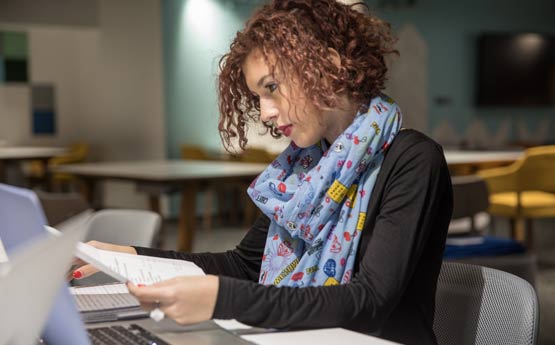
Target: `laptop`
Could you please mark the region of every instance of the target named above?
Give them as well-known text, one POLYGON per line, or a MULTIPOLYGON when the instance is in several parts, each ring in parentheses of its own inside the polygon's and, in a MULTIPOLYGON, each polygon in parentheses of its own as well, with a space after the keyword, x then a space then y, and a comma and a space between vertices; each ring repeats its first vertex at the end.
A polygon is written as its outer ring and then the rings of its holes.
MULTIPOLYGON (((4 316, 0 326, 0 344, 23 345, 37 343, 54 301, 54 297, 58 294, 70 265, 75 247, 78 241, 83 239, 85 234, 85 227, 66 233, 61 237, 41 236, 31 240, 11 252, 9 263, 2 264, 4 268, 0 278, 0 307, 4 316)), ((87 337, 83 334, 78 344, 88 344, 87 337)))
MULTIPOLYGON (((4 184, 0 184, 0 236, 8 258, 29 245, 36 241, 50 237, 45 229, 46 220, 38 199, 33 191, 4 184)), ((54 301, 53 305, 45 324, 42 337, 47 344, 60 345, 89 344, 82 320, 75 307, 73 299, 69 292, 67 284, 59 287, 54 297, 44 297, 41 288, 41 284, 45 284, 45 280, 39 280, 32 276, 28 276, 22 286, 22 290, 28 286, 36 291, 34 295, 29 295, 28 298, 35 300, 54 301)), ((14 315, 19 321, 19 317, 29 318, 36 315, 33 308, 24 310, 20 308, 14 309, 14 315)), ((48 267, 44 272, 56 272, 61 269, 65 270, 60 282, 63 282, 68 268, 63 265, 59 267, 48 267)), ((69 249, 62 255, 69 255, 68 261, 73 257, 74 247, 69 249)), ((56 253, 44 252, 45 260, 56 253)), ((78 229, 76 234, 81 234, 78 229)))
MULTIPOLYGON (((55 256, 57 260, 72 258, 75 244, 70 245, 66 242, 81 239, 85 234, 81 232, 84 227, 66 232, 68 236, 51 236, 45 228, 46 220, 35 192, 26 189, 0 184, 0 238, 10 259, 9 265, 20 265, 17 252, 26 253, 42 263, 27 264, 31 269, 35 266, 42 268, 38 274, 35 268, 29 277, 22 273, 15 279, 6 279, 11 282, 9 289, 17 291, 17 287, 22 287, 20 295, 27 298, 20 306, 4 309, 5 295, 0 287, 0 304, 3 316, 10 308, 16 316, 9 324, 4 322, 5 316, 0 324, 0 345, 23 345, 34 344, 33 340, 38 332, 29 332, 29 323, 36 324, 39 330, 45 324, 42 334, 42 343, 49 345, 116 344, 132 344, 183 345, 203 343, 242 344, 247 342, 212 323, 204 323, 187 326, 180 326, 167 319, 157 323, 149 319, 139 320, 137 324, 121 321, 85 328, 67 285, 62 283, 68 266, 64 263, 58 265, 50 261, 49 256, 55 256), (29 336, 18 333, 10 333, 10 338, 4 337, 4 331, 10 329, 21 329, 23 327, 29 336), (46 321, 37 308, 41 305, 41 310, 49 307, 48 302, 55 296, 50 313, 46 313, 46 321), (43 283, 54 284, 54 294, 50 295, 43 291, 43 283), (158 337, 158 333, 163 333, 165 340, 158 337), (63 240, 62 244, 56 241, 57 237, 63 240), (56 291, 58 284, 64 285, 56 291), (57 277, 61 269, 62 275, 57 277)), ((0 267, 0 275, 15 274, 16 270, 9 267, 6 274, 3 263, 0 267)), ((1 279, 0 286, 4 286, 4 279, 1 279)))

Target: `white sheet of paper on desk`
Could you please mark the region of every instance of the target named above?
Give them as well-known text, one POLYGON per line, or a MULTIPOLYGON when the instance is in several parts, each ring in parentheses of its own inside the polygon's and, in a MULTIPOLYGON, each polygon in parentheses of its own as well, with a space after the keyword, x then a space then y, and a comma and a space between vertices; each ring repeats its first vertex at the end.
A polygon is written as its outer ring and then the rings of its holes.
POLYGON ((338 344, 361 345, 392 345, 397 343, 370 336, 341 328, 328 328, 315 330, 288 332, 280 332, 266 333, 247 335, 242 335, 241 338, 253 343, 260 345, 277 345, 290 344, 288 345, 303 344, 334 345, 338 344))
POLYGON ((248 325, 247 325, 238 321, 234 319, 227 320, 217 319, 213 319, 214 322, 219 326, 224 329, 228 330, 232 330, 249 329, 253 327, 248 325))
POLYGON ((98 268, 100 270, 121 282, 130 281, 135 284, 141 284, 148 285, 180 276, 204 275, 203 270, 193 263, 188 261, 138 255, 102 250, 83 243, 78 243, 76 252, 76 256, 98 268))

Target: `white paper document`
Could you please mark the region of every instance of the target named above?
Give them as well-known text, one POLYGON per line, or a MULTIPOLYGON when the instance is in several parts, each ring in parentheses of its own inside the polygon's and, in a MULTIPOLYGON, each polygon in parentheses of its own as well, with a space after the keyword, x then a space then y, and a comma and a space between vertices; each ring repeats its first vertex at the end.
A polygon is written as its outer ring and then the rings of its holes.
POLYGON ((249 329, 253 327, 248 325, 247 325, 238 321, 234 319, 227 320, 217 319, 213 319, 214 322, 220 327, 226 330, 236 330, 249 329))
POLYGON ((392 345, 396 343, 348 330, 341 328, 330 328, 328 329, 323 329, 303 331, 287 332, 280 332, 246 335, 242 335, 241 338, 253 343, 260 345, 284 345, 282 344, 295 345, 313 344, 324 345, 348 344, 350 345, 392 345))
POLYGON ((78 243, 76 252, 76 256, 98 268, 100 270, 121 282, 125 282, 129 281, 135 284, 141 284, 148 285, 180 276, 204 275, 203 270, 193 263, 188 261, 138 255, 102 250, 83 243, 78 243))

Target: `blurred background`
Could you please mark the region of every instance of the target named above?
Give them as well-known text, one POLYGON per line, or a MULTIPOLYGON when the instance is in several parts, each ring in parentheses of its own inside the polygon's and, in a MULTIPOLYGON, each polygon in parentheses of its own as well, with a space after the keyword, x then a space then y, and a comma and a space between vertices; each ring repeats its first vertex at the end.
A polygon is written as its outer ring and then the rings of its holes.
MULTIPOLYGON (((224 153, 217 130, 218 116, 216 85, 219 58, 226 53, 232 38, 262 0, 0 0, 0 181, 42 190, 46 199, 66 194, 81 195, 85 205, 74 212, 61 206, 54 206, 51 224, 61 223, 85 208, 150 209, 163 216, 163 233, 153 244, 168 248, 186 248, 179 243, 181 202, 175 185, 137 184, 137 176, 96 179, 94 186, 87 172, 57 170, 59 166, 125 162, 161 162, 197 160, 238 164, 269 163, 288 143, 259 135, 261 130, 253 125, 249 135, 250 152, 224 153), (43 153, 15 154, 16 150, 53 149, 43 153)), ((404 114, 404 126, 422 131, 443 145, 453 177, 471 177, 486 182, 486 203, 477 220, 473 212, 460 214, 469 220, 451 233, 512 239, 525 246, 513 266, 524 267, 539 294, 542 312, 541 344, 555 344, 555 338, 547 325, 555 323, 555 315, 549 314, 555 305, 555 168, 555 55, 555 0, 455 0, 365 0, 370 10, 390 23, 399 40, 397 46, 401 56, 389 59, 390 71, 386 92, 398 102, 404 114), (537 182, 528 186, 523 180, 537 182)), ((244 189, 255 174, 244 172, 240 181, 198 180, 198 190, 194 189, 191 220, 200 230, 186 249, 196 251, 233 249, 257 213, 244 196, 244 189)), ((462 180, 459 195, 478 194, 462 180)), ((228 169, 222 165, 212 165, 209 170, 228 169)), ((470 199, 458 205, 468 205, 477 203, 470 199)))

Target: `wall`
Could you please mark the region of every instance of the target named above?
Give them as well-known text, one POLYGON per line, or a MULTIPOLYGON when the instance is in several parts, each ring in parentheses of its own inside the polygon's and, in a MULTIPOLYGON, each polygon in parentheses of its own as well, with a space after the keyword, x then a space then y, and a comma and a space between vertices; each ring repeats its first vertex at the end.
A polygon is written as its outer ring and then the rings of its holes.
POLYGON ((20 24, 22 23, 44 25, 64 25, 76 27, 95 27, 98 23, 98 0, 2 0, 0 3, 0 22, 20 24))
MULTIPOLYGON (((84 140, 91 143, 91 160, 158 159, 165 157, 165 134, 162 73, 161 17, 160 2, 149 0, 101 0, 96 2, 95 26, 85 25, 65 25, 69 19, 59 18, 58 24, 51 17, 46 25, 41 19, 33 23, 33 18, 40 18, 40 13, 26 13, 19 21, 11 14, 9 22, 0 22, 0 28, 22 30, 29 32, 31 75, 32 82, 50 82, 55 84, 59 131, 55 137, 35 137, 30 134, 29 95, 26 85, 0 85, 0 137, 14 144, 63 145, 75 140, 84 140)), ((106 194, 105 205, 146 208, 146 198, 134 192, 132 185, 123 183, 111 183, 104 187, 106 194)), ((29 11, 41 11, 41 6, 28 6, 29 11)), ((53 1, 49 4, 64 5, 65 1, 53 1)), ((4 13, 0 19, 7 17, 4 13)))
MULTIPOLYGON (((163 1, 164 67, 166 92, 165 96, 167 145, 169 157, 179 157, 179 146, 184 143, 196 144, 213 151, 221 151, 222 147, 218 132, 217 81, 219 58, 227 52, 232 39, 237 31, 241 29, 255 6, 238 1, 212 0, 182 0, 180 1, 163 1)), ((250 134, 252 146, 267 147, 275 151, 270 145, 284 147, 285 142, 277 143, 271 139, 259 138, 257 131, 253 130, 250 134)))
MULTIPOLYGON (((475 36, 482 31, 527 31, 555 32, 555 2, 548 0, 532 0, 523 5, 521 1, 511 0, 465 1, 420 0, 412 7, 376 8, 379 0, 367 0, 368 5, 393 25, 394 30, 401 30, 408 22, 414 26, 423 40, 428 50, 425 55, 427 68, 422 80, 407 82, 418 87, 427 87, 426 92, 419 92, 417 97, 424 97, 424 101, 412 102, 404 111, 408 114, 425 112, 428 116, 422 121, 416 119, 409 124, 437 137, 446 144, 459 144, 466 139, 469 145, 494 144, 520 139, 527 140, 555 141, 555 108, 508 108, 480 109, 474 106, 473 98, 475 67, 475 36), (438 98, 447 99, 449 104, 439 104, 438 98), (483 137, 492 138, 488 143, 481 143, 483 137)), ((217 58, 227 50, 227 45, 233 34, 242 27, 242 23, 254 9, 255 5, 236 5, 237 1, 219 0, 163 1, 164 43, 168 146, 169 155, 177 157, 179 144, 183 142, 194 143, 213 149, 218 148, 216 94, 215 84, 217 58), (213 34, 214 39, 204 39, 208 33, 213 34)), ((400 59, 413 59, 410 53, 400 59)), ((404 94, 396 96, 400 99, 406 98, 404 94)), ((406 1, 389 1, 395 3, 402 3, 406 1)))
MULTIPOLYGON (((447 127, 462 141, 465 137, 476 141, 479 135, 503 136, 503 128, 508 127, 506 140, 520 140, 555 141, 555 107, 533 108, 476 108, 473 98, 474 93, 476 62, 476 35, 485 31, 517 32, 521 31, 555 33, 555 2, 548 0, 534 0, 525 2, 514 0, 491 0, 487 1, 475 0, 461 1, 417 0, 414 7, 401 7, 377 8, 378 1, 368 0, 367 3, 381 16, 392 24, 396 31, 408 22, 414 25, 428 44, 429 88, 428 96, 429 112, 429 121, 428 132, 433 134, 438 126, 447 127), (450 104, 442 105, 437 102, 438 97, 450 100, 450 104)), ((406 1, 396 1, 401 4, 406 1)))

